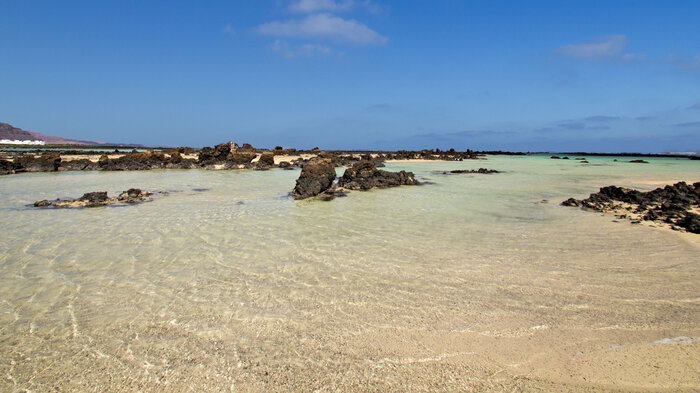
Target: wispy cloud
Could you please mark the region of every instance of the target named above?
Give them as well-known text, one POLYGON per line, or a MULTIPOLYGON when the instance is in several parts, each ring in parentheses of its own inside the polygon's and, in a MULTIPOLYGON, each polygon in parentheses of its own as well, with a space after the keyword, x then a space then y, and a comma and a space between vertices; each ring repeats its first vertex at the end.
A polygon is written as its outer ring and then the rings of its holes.
POLYGON ((586 128, 586 124, 581 122, 564 122, 566 123, 561 123, 557 125, 559 128, 567 130, 582 130, 586 128))
POLYGON ((460 131, 448 133, 446 135, 454 137, 476 137, 483 136, 504 135, 509 135, 515 133, 512 131, 502 131, 484 130, 480 130, 470 130, 460 131))
POLYGON ((288 7, 289 10, 296 13, 332 12, 344 12, 349 11, 355 8, 363 8, 372 13, 377 13, 381 12, 381 7, 369 0, 360 1, 352 0, 298 0, 291 3, 288 7))
POLYGON ((673 126, 680 127, 700 127, 700 121, 695 121, 697 122, 692 122, 678 123, 673 126))
POLYGON ((365 110, 374 111, 386 111, 396 109, 393 105, 386 103, 377 103, 379 104, 374 104, 369 106, 365 108, 365 110))
POLYGON ((577 59, 590 60, 613 60, 627 62, 643 60, 645 56, 628 53, 624 53, 628 40, 625 35, 618 34, 616 35, 609 35, 593 42, 567 45, 558 48, 558 52, 563 55, 577 59))
POLYGON ((700 110, 700 103, 698 103, 693 105, 692 105, 686 109, 695 110, 700 110))
POLYGON ((346 11, 352 8, 354 4, 354 2, 350 0, 339 1, 331 0, 299 0, 292 3, 288 7, 291 12, 305 13, 309 13, 321 11, 332 11, 330 12, 346 11))
POLYGON ((700 56, 695 56, 695 57, 689 60, 678 60, 675 62, 676 66, 682 69, 696 72, 700 72, 700 56))
POLYGON ((276 40, 272 45, 272 50, 280 54, 286 58, 310 57, 314 55, 328 55, 334 52, 332 49, 326 46, 313 44, 291 45, 286 40, 276 40))
POLYGON ((226 24, 223 29, 222 28, 223 33, 230 35, 236 35, 236 31, 233 26, 229 23, 230 24, 226 24))
POLYGON ((282 37, 324 38, 359 45, 385 45, 389 39, 381 35, 362 23, 355 20, 343 18, 328 14, 314 14, 301 19, 290 20, 286 21, 275 21, 259 25, 256 30, 259 34, 282 37))
POLYGON ((616 116, 615 116, 596 115, 598 116, 590 116, 584 119, 587 121, 594 122, 608 122, 613 121, 620 120, 620 117, 616 116))

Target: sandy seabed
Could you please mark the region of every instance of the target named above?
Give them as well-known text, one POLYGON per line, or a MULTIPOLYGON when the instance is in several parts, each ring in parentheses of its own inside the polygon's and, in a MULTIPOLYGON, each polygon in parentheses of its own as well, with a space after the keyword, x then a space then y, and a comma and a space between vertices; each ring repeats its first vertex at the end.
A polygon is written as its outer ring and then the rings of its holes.
MULTIPOLYGON (((504 172, 499 175, 437 176, 434 171, 485 166, 482 162, 422 163, 407 168, 435 185, 354 193, 330 202, 294 201, 284 197, 299 171, 200 171, 34 174, 8 176, 0 185, 3 235, 0 244, 0 392, 119 392, 418 391, 515 392, 700 392, 700 247, 697 236, 618 220, 611 216, 558 206, 558 200, 585 196, 601 181, 595 168, 584 168, 574 177, 566 163, 534 162, 532 176, 525 171, 531 161, 493 158, 487 166, 504 172), (207 189, 201 192, 186 192, 134 207, 47 211, 24 208, 33 200, 103 189, 112 192, 128 186, 150 189, 207 189), (563 167, 568 178, 558 179, 563 167)), ((661 171, 657 177, 605 179, 603 184, 633 185, 665 178, 661 171)), ((404 164, 388 163, 389 171, 404 164)))

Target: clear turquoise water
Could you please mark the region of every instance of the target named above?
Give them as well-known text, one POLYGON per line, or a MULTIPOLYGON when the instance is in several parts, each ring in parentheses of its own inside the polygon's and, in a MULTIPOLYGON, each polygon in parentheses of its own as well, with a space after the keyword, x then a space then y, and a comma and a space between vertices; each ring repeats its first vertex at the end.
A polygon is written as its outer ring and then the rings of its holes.
MULTIPOLYGON (((353 193, 330 202, 287 198, 299 171, 221 171, 67 172, 12 175, 0 178, 0 375, 0 390, 151 391, 254 389, 311 390, 336 382, 340 390, 366 378, 386 378, 399 370, 388 367, 386 360, 428 359, 455 350, 480 352, 475 336, 527 338, 533 328, 552 341, 552 346, 506 353, 501 359, 544 357, 598 340, 606 345, 646 343, 661 338, 700 334, 700 260, 697 246, 670 232, 614 221, 614 217, 558 206, 567 197, 583 197, 609 184, 649 190, 660 184, 700 180, 700 161, 646 158, 649 164, 614 162, 608 157, 590 157, 590 164, 539 157, 489 156, 488 160, 455 162, 393 162, 384 169, 414 171, 419 179, 434 184, 353 193), (35 200, 79 196, 88 191, 107 190, 113 195, 130 187, 174 191, 169 197, 136 206, 71 210, 43 210, 26 207, 35 200), (441 175, 435 171, 483 167, 504 171, 493 175, 441 175), (452 337, 447 349, 426 338, 435 332, 452 337)), ((510 363, 493 359, 483 363, 484 373, 508 368, 510 363)), ((427 376, 411 368, 417 386, 427 376)))

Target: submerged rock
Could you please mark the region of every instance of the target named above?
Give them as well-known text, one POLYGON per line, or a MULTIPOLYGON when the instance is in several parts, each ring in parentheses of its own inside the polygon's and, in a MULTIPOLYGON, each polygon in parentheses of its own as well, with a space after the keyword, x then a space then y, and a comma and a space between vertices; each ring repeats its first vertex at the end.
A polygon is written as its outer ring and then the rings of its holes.
POLYGON ((303 199, 315 196, 329 189, 336 177, 336 173, 332 161, 327 158, 321 158, 317 157, 312 159, 307 163, 303 167, 300 175, 296 182, 296 185, 290 195, 296 199, 303 199))
POLYGON ((581 200, 570 198, 560 203, 565 206, 579 207, 597 211, 618 213, 623 210, 629 212, 625 217, 637 221, 643 220, 660 222, 681 228, 692 233, 700 233, 700 216, 692 211, 700 208, 700 181, 690 185, 684 182, 673 184, 647 192, 641 192, 636 190, 614 186, 609 186, 601 188, 598 193, 591 194, 588 198, 581 200))
POLYGON ((71 200, 69 199, 65 200, 57 199, 52 201, 46 200, 36 201, 33 205, 36 207, 72 208, 89 207, 96 207, 120 204, 134 204, 153 200, 153 197, 159 195, 165 195, 168 193, 162 192, 153 193, 134 188, 131 189, 124 191, 117 197, 110 198, 107 192, 102 191, 86 193, 78 199, 71 200))
POLYGON ((382 170, 378 170, 373 161, 361 161, 348 168, 338 182, 339 187, 351 190, 367 190, 373 188, 383 188, 404 185, 416 185, 420 184, 414 177, 414 173, 405 171, 395 172, 390 172, 382 170))

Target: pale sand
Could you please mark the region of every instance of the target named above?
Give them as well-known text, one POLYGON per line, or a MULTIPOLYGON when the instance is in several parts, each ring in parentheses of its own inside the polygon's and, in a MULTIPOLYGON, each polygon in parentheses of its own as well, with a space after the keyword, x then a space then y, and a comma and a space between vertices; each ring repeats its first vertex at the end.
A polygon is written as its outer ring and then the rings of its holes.
MULTIPOLYGON (((298 155, 275 155, 274 157, 274 161, 277 166, 280 162, 286 161, 291 163, 293 160, 300 159, 300 158, 306 160, 310 159, 316 156, 315 154, 302 154, 298 155)), ((256 159, 260 157, 258 155, 258 157, 256 159)))

